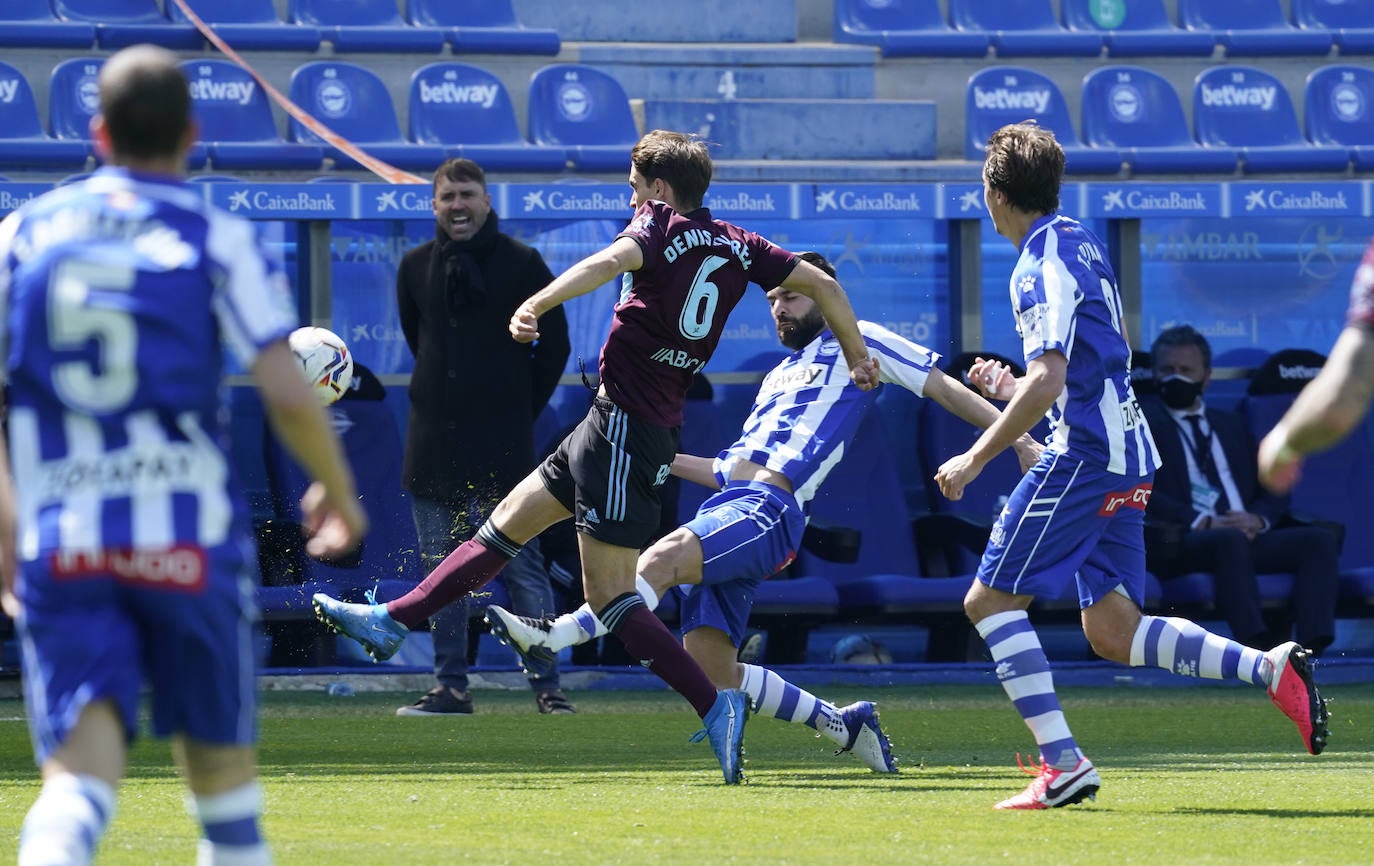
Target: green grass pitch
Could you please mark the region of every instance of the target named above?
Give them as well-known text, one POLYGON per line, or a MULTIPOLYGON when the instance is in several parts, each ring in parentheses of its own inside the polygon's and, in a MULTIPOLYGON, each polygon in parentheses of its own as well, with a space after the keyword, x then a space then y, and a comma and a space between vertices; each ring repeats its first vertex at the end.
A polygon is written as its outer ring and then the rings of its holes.
MULTIPOLYGON (((989 806, 1025 786, 1014 756, 1035 751, 1029 735, 998 687, 991 685, 815 690, 831 700, 876 699, 902 764, 897 776, 876 776, 802 727, 755 716, 746 730, 748 784, 724 787, 708 745, 686 743, 698 724, 684 703, 670 692, 572 692, 579 715, 541 718, 527 692, 478 691, 476 716, 450 719, 398 718, 391 714, 413 694, 367 692, 347 699, 316 693, 265 693, 262 708, 262 772, 268 807, 265 823, 277 864, 636 864, 1166 864, 1374 864, 1374 685, 1332 686, 1333 732, 1327 753, 1314 759, 1301 750, 1297 733, 1257 688, 1065 688, 1060 693, 1071 726, 1104 778, 1097 802, 1040 813, 996 813, 989 806)), ((192 862, 196 828, 186 814, 166 743, 144 739, 136 747, 113 825, 100 850, 99 864, 183 864, 192 862)), ((0 862, 12 862, 21 820, 38 789, 20 702, 3 699, 0 712, 0 862)))

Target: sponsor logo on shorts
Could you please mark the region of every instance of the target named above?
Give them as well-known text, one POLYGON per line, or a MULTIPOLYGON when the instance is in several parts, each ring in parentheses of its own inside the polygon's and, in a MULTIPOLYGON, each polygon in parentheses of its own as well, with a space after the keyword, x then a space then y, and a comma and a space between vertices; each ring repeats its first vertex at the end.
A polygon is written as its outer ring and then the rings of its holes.
POLYGON ((181 545, 165 549, 107 549, 54 552, 50 560, 50 570, 56 580, 72 580, 111 577, 124 584, 190 593, 201 593, 206 587, 207 557, 204 548, 190 545, 181 545))
POLYGON ((1128 491, 1110 493, 1105 496, 1103 504, 1098 513, 1099 516, 1111 516, 1123 507, 1143 511, 1145 510, 1152 493, 1152 483, 1143 483, 1128 491))

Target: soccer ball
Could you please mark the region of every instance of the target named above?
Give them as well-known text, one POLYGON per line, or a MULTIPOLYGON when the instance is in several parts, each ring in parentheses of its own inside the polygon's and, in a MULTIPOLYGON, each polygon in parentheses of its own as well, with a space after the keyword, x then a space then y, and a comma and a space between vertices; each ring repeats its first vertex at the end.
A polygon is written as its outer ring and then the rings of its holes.
POLYGON ((294 330, 289 337, 289 346, 300 361, 306 378, 319 397, 322 405, 328 406, 338 400, 348 388, 352 380, 353 362, 351 354, 343 340, 327 328, 307 326, 294 330))

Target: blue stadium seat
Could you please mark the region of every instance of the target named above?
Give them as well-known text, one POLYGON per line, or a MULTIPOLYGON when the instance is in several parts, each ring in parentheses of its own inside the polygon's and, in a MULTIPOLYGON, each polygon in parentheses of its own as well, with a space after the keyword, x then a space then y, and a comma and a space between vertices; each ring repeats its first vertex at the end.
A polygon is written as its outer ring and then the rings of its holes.
POLYGON ((1110 56, 1211 56, 1217 43, 1212 32, 1182 30, 1170 19, 1163 0, 1134 0, 1104 3, 1099 0, 1061 0, 1065 25, 1070 31, 1099 33, 1110 56))
POLYGON ((93 24, 96 28, 96 43, 102 49, 115 49, 141 43, 149 43, 175 49, 202 49, 206 42, 194 27, 184 24, 173 24, 160 10, 156 0, 52 0, 53 11, 60 20, 93 24))
MULTIPOLYGON (((334 132, 358 145, 372 156, 402 168, 432 172, 445 158, 445 149, 436 145, 416 144, 402 138, 395 110, 386 87, 376 74, 361 66, 341 61, 316 61, 299 66, 292 74, 289 90, 291 100, 334 132)), ((287 140, 322 145, 326 156, 333 158, 336 168, 355 168, 358 163, 305 127, 299 120, 291 118, 287 140)))
POLYGON ((67 168, 84 167, 90 154, 89 146, 83 142, 53 139, 43 128, 30 84, 16 68, 0 61, 0 165, 9 168, 67 168))
POLYGON ((216 169, 318 169, 323 163, 323 149, 317 145, 286 142, 278 133, 267 96, 258 83, 245 69, 227 59, 185 60, 181 65, 190 82, 195 115, 200 127, 200 136, 216 169))
POLYGON ((517 19, 510 0, 407 0, 407 19, 412 25, 445 28, 447 40, 454 53, 557 55, 561 48, 561 40, 556 30, 524 27, 517 19))
POLYGON ((1374 170, 1374 70, 1350 65, 1331 65, 1312 70, 1307 79, 1304 92, 1304 110, 1307 138, 1316 144, 1347 148, 1357 170, 1365 171, 1374 170))
MULTIPOLYGON (((1292 492, 1291 512, 1348 525, 1341 557, 1341 569, 1374 568, 1374 533, 1368 531, 1365 519, 1369 491, 1374 489, 1374 421, 1367 417, 1355 431, 1329 450, 1306 458, 1299 482, 1292 492)), ((1299 392, 1327 359, 1319 353, 1304 349, 1286 349, 1275 352, 1255 374, 1241 408, 1257 441, 1269 432, 1291 405, 1299 392), (1303 375, 1292 375, 1296 368, 1306 368, 1303 375)))
POLYGON ((1093 148, 1083 146, 1074 130, 1063 94, 1050 78, 1023 67, 996 66, 983 69, 970 76, 966 91, 966 159, 982 161, 987 138, 999 127, 1033 118, 1053 132, 1065 151, 1067 173, 1114 174, 1121 170, 1122 154, 1114 148, 1093 148))
POLYGON ((1134 66, 1108 66, 1095 69, 1084 77, 1081 104, 1083 138, 1092 147, 1120 148, 1134 173, 1208 172, 1233 173, 1238 165, 1239 153, 1231 148, 1203 147, 1193 140, 1180 98, 1166 78, 1145 68, 1134 66))
POLYGON ((1215 33, 1228 56, 1325 55, 1331 50, 1332 33, 1320 31, 1300 30, 1288 22, 1278 0, 1177 0, 1180 22, 1189 30, 1215 33))
POLYGON ((955 31, 946 23, 937 0, 893 0, 883 3, 874 3, 869 0, 834 0, 834 37, 836 42, 872 45, 879 47, 882 55, 890 57, 911 56, 986 56, 990 44, 989 35, 982 33, 955 31))
POLYGON ((95 27, 92 23, 75 21, 61 21, 55 18, 50 0, 8 0, 0 11, 0 47, 23 47, 90 48, 95 44, 95 27))
POLYGON ((470 158, 490 171, 560 172, 567 166, 566 150, 561 147, 536 147, 521 136, 509 94, 499 78, 486 70, 466 64, 443 62, 420 67, 412 76, 409 88, 409 137, 417 143, 444 146, 450 155, 470 158))
POLYGON ((1374 53, 1374 0, 1292 0, 1293 16, 1299 28, 1330 31, 1333 35, 1335 43, 1342 55, 1374 53))
POLYGON ((342 52, 360 52, 439 53, 444 47, 445 35, 441 29, 409 25, 401 18, 395 0, 290 0, 290 20, 296 23, 319 27, 324 40, 332 43, 335 50, 342 52))
MULTIPOLYGON (((317 52, 321 43, 321 34, 318 28, 302 24, 288 24, 280 19, 271 0, 186 0, 192 11, 220 37, 236 50, 276 50, 306 52, 317 52)), ((167 0, 167 9, 172 22, 189 24, 190 20, 175 2, 167 0)))
MULTIPOLYGON (((308 588, 326 584, 324 591, 358 601, 362 592, 383 580, 382 599, 393 598, 414 587, 421 576, 416 533, 408 497, 401 486, 402 445, 396 419, 384 400, 356 397, 352 391, 329 409, 331 420, 340 437, 346 457, 354 473, 361 504, 369 516, 370 527, 357 564, 331 565, 304 557, 302 575, 308 588)), ((305 474, 270 432, 265 431, 264 449, 268 479, 276 518, 290 524, 300 524, 299 500, 307 485, 305 474)), ((373 375, 364 368, 355 366, 355 375, 366 377, 373 375)), ((309 593, 296 592, 308 603, 309 593)), ((374 378, 373 390, 383 390, 374 378)))
POLYGON ((1100 32, 1073 32, 1065 29, 1056 18, 1049 0, 949 0, 949 17, 955 29, 962 32, 986 33, 990 35, 991 43, 999 57, 1022 56, 1097 56, 1102 52, 1103 41, 1100 32))
POLYGON ((571 64, 556 64, 537 70, 531 77, 528 102, 530 139, 537 145, 564 147, 576 168, 589 171, 611 171, 628 168, 630 150, 639 138, 626 93, 618 81, 608 74, 587 66, 571 64))
POLYGON ((1344 171, 1350 160, 1347 148, 1314 145, 1305 138, 1300 130, 1292 101, 1284 85, 1271 74, 1252 67, 1229 65, 1204 70, 1196 77, 1193 92, 1193 110, 1196 138, 1205 146, 1241 148, 1244 172, 1251 173, 1306 171, 1344 171))
MULTIPOLYGON (((104 59, 99 57, 76 57, 61 62, 54 67, 49 84, 49 125, 54 138, 67 141, 79 141, 90 147, 90 120, 98 111, 98 89, 97 78, 104 59)), ((197 142, 192 146, 187 158, 187 166, 192 169, 203 167, 207 159, 207 150, 203 143, 197 142)))

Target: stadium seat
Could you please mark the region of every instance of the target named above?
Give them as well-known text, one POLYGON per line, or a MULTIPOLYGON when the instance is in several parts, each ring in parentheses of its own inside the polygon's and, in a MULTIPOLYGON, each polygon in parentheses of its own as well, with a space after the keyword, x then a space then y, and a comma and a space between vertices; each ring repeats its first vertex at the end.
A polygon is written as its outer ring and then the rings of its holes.
POLYGON ((537 70, 531 77, 528 102, 530 139, 537 145, 565 147, 569 158, 578 169, 590 171, 610 171, 628 169, 630 151, 639 136, 626 93, 618 81, 608 74, 586 66, 571 64, 556 64, 537 70))
MULTIPOLYGON (((361 66, 341 61, 316 61, 299 66, 291 76, 289 91, 291 100, 336 133, 360 146, 372 156, 402 168, 432 172, 445 158, 445 148, 436 145, 416 144, 402 138, 395 110, 387 89, 377 74, 361 66)), ((334 160, 336 168, 356 168, 359 164, 335 147, 326 143, 297 119, 291 118, 287 140, 322 145, 326 156, 334 160)))
POLYGON ((95 24, 97 45, 103 49, 116 49, 142 43, 149 43, 176 49, 202 49, 206 43, 195 27, 185 24, 174 24, 161 12, 156 0, 52 0, 53 11, 59 20, 95 24))
POLYGON ((1227 56, 1317 55, 1326 55, 1333 43, 1331 32, 1300 30, 1288 22, 1278 0, 1177 0, 1179 20, 1187 30, 1215 33, 1227 56))
POLYGON ((1241 150, 1245 173, 1261 173, 1303 171, 1344 171, 1351 160, 1347 148, 1312 144, 1301 134, 1291 97, 1281 82, 1270 73, 1248 66, 1228 65, 1205 70, 1196 77, 1193 92, 1193 113, 1197 140, 1205 146, 1235 147, 1241 150))
POLYGON ((1211 56, 1217 43, 1215 34, 1203 31, 1190 31, 1177 27, 1169 17, 1163 0, 1134 0, 1106 3, 1095 0, 1061 0, 1065 25, 1070 31, 1100 33, 1109 56, 1211 56))
POLYGON ((1065 29, 1055 17, 1050 0, 949 0, 949 18, 957 31, 989 34, 992 46, 999 57, 1022 56, 1097 56, 1102 52, 1103 40, 1101 34, 1094 32, 1074 32, 1065 29))
POLYGON ((474 160, 488 171, 560 172, 567 166, 566 150, 561 147, 536 147, 521 136, 509 94, 499 78, 486 70, 466 64, 443 62, 428 65, 416 70, 409 81, 409 138, 417 143, 444 146, 449 154, 474 160))
POLYGON ((416 26, 444 28, 446 38, 454 53, 524 54, 540 55, 557 55, 561 48, 561 40, 556 30, 524 27, 517 19, 510 0, 407 0, 407 21, 416 26))
POLYGON ((16 68, 0 61, 0 165, 9 168, 58 168, 69 169, 84 166, 91 152, 86 142, 53 139, 43 128, 30 84, 16 68))
POLYGON ((290 20, 296 23, 319 27, 323 39, 331 43, 337 52, 355 52, 438 53, 444 48, 445 33, 437 28, 409 25, 400 17, 396 0, 290 0, 290 20))
POLYGON ((1005 125, 1033 118, 1053 132, 1065 151, 1067 173, 1114 174, 1121 170, 1122 155, 1116 148, 1092 148, 1083 146, 1074 130, 1063 95, 1051 79, 1027 68, 1002 66, 981 69, 969 78, 966 93, 965 119, 967 132, 965 155, 968 160, 982 161, 987 140, 993 131, 1005 125))
POLYGON ((1139 174, 1183 172, 1234 173, 1240 154, 1233 148, 1203 147, 1193 140, 1180 98, 1166 78, 1145 68, 1134 66, 1110 66, 1096 68, 1084 77, 1081 102, 1082 131, 1085 142, 1092 147, 1120 148, 1133 173, 1139 174))
MULTIPOLYGON (((220 37, 236 50, 275 50, 305 52, 317 52, 321 43, 321 34, 318 28, 303 24, 288 24, 278 17, 272 0, 186 0, 192 11, 220 37)), ((166 6, 172 21, 178 23, 191 23, 189 19, 174 0, 167 0, 166 6)))
MULTIPOLYGON (((1374 454, 1369 443, 1374 442, 1374 429, 1368 416, 1350 435, 1327 451, 1308 457, 1304 462, 1302 474, 1292 493, 1290 511, 1296 515, 1348 525, 1340 562, 1343 570, 1374 568, 1374 533, 1363 530, 1369 490, 1374 489, 1374 454)), ((1321 354, 1307 349, 1284 349, 1276 352, 1255 372, 1240 409, 1257 441, 1270 431, 1327 359, 1321 354)))
POLYGON ((1368 68, 1349 65, 1332 65, 1313 70, 1308 76, 1304 91, 1304 112, 1307 138, 1315 144, 1347 148, 1357 170, 1365 171, 1374 170, 1374 71, 1368 68))
MULTIPOLYGON (((359 555, 349 563, 332 565, 303 556, 301 576, 306 585, 323 585, 337 596, 359 601, 362 591, 383 583, 378 595, 393 598, 415 586, 421 576, 416 533, 407 494, 401 488, 402 442, 395 417, 383 398, 384 388, 368 369, 355 363, 355 382, 368 388, 352 389, 328 410, 356 480, 360 502, 369 516, 370 528, 359 555)), ((269 486, 276 518, 286 524, 300 525, 299 501, 308 483, 304 473, 270 432, 264 431, 264 448, 269 486)), ((274 575, 264 575, 264 583, 274 583, 274 575)))
POLYGON ((278 133, 267 96, 261 87, 245 69, 227 59, 186 60, 181 64, 190 82, 195 115, 200 127, 200 136, 209 152, 209 157, 217 169, 317 169, 323 164, 324 151, 319 145, 284 141, 278 133))
POLYGON ((47 0, 8 0, 0 11, 0 47, 40 47, 90 49, 95 44, 95 26, 88 22, 58 20, 54 15, 51 3, 47 0))
MULTIPOLYGON (((83 142, 89 149, 91 145, 90 122, 98 110, 97 77, 105 59, 98 57, 76 57, 61 62, 54 67, 49 84, 49 125, 53 136, 59 140, 83 142)), ((197 141, 188 153, 187 164, 190 169, 203 168, 207 159, 207 150, 203 143, 197 141)))
POLYGON ((916 56, 960 56, 981 57, 986 55, 991 43, 986 33, 956 31, 946 23, 938 3, 931 0, 893 0, 883 3, 875 3, 870 0, 834 0, 834 37, 836 42, 879 46, 882 55, 889 57, 916 56))
POLYGON ((1374 0, 1292 0, 1293 16, 1299 28, 1331 32, 1341 55, 1374 53, 1374 0))

